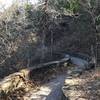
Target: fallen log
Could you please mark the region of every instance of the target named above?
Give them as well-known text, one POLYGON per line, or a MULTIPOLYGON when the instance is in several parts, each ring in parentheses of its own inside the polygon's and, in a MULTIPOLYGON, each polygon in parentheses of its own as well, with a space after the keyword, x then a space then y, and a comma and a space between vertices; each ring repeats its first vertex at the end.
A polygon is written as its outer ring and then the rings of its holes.
POLYGON ((70 61, 70 58, 64 58, 58 61, 53 61, 46 63, 40 64, 35 67, 36 66, 28 68, 27 68, 15 73, 8 76, 3 79, 0 83, 0 93, 1 95, 2 91, 6 93, 13 90, 17 89, 21 87, 26 86, 26 84, 30 83, 29 84, 31 83, 30 78, 30 72, 31 72, 37 69, 38 70, 52 67, 52 65, 56 65, 57 66, 62 64, 67 63, 70 61))

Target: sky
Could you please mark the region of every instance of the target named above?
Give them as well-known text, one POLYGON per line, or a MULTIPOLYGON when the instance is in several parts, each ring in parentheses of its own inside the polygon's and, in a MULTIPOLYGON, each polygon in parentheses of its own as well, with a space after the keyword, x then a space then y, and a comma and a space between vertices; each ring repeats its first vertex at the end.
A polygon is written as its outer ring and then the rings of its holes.
MULTIPOLYGON (((14 0, 0 0, 0 11, 2 11, 3 10, 2 7, 6 8, 9 7, 12 4, 12 2, 14 2, 14 0)), ((38 0, 28 0, 33 3, 32 4, 36 4, 38 2, 38 0)), ((23 0, 20 0, 20 1, 23 1, 23 0)), ((17 1, 15 0, 15 1, 17 1)))

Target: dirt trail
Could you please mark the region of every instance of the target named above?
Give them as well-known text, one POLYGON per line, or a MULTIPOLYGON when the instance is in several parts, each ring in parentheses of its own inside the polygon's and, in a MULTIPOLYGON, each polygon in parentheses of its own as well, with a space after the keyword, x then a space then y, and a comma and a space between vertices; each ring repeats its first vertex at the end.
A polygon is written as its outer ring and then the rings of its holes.
MULTIPOLYGON (((25 97, 26 99, 24 100, 62 100, 62 95, 63 95, 62 91, 62 87, 64 84, 65 79, 68 77, 68 73, 64 73, 64 74, 57 75, 55 79, 51 80, 50 82, 41 86, 39 91, 38 91, 34 93, 31 91, 31 93, 28 93, 25 97), (30 94, 31 94, 29 98, 28 95, 30 94)), ((76 63, 76 67, 72 69, 74 69, 78 67, 83 67, 81 68, 86 67, 84 66, 88 63, 86 61, 79 58, 73 57, 72 56, 72 61, 75 65, 76 63)), ((71 70, 70 70, 66 72, 71 72, 71 70)))
MULTIPOLYGON (((24 98, 21 100, 62 100, 62 94, 63 96, 62 89, 62 88, 64 84, 65 79, 71 75, 71 73, 75 72, 77 74, 79 71, 80 73, 80 70, 77 69, 82 69, 81 71, 85 69, 83 68, 88 65, 87 61, 84 60, 76 57, 71 57, 72 63, 76 64, 75 65, 75 66, 71 68, 73 69, 69 69, 66 67, 64 67, 64 69, 62 70, 63 67, 60 66, 59 65, 57 74, 54 74, 54 77, 52 78, 50 78, 50 80, 45 83, 41 84, 41 85, 38 89, 37 91, 32 90, 25 94, 24 95, 22 98, 24 98), (64 70, 66 71, 64 73, 63 70, 64 70), (59 72, 61 73, 58 73, 59 72)), ((45 81, 45 77, 47 80, 48 78, 49 77, 52 77, 52 73, 55 73, 56 73, 57 69, 53 68, 55 69, 50 70, 50 73, 47 68, 46 70, 45 68, 45 73, 44 74, 44 70, 43 71, 42 70, 40 75, 40 71, 39 71, 38 75, 36 72, 36 77, 33 75, 35 74, 31 75, 35 77, 32 78, 34 78, 38 79, 37 78, 41 77, 40 78, 42 77, 45 81), (50 75, 48 76, 48 74, 49 72, 50 75), (45 74, 46 73, 47 73, 47 74, 45 74)))
POLYGON ((36 92, 31 91, 31 92, 26 94, 24 98, 24 100, 61 100, 62 94, 62 90, 61 89, 64 84, 64 79, 65 81, 66 74, 60 74, 62 75, 57 75, 55 79, 53 79, 48 83, 45 84, 40 87, 40 88, 41 89, 36 92))

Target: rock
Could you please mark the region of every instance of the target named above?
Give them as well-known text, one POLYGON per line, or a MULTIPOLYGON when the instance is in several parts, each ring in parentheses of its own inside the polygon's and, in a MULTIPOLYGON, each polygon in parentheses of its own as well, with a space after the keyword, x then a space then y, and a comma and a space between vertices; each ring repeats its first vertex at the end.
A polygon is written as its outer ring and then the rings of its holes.
POLYGON ((83 71, 83 69, 81 68, 77 68, 79 67, 75 68, 72 72, 72 75, 77 76, 81 75, 83 71))
POLYGON ((76 99, 79 100, 87 100, 89 99, 83 98, 79 97, 81 98, 76 99))

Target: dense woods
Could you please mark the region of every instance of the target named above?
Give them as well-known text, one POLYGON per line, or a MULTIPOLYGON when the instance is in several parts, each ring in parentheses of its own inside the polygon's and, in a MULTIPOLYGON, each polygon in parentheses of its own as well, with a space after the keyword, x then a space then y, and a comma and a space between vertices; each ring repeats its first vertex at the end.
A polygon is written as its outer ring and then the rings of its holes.
POLYGON ((7 66, 7 69, 12 66, 11 70, 19 70, 19 68, 23 66, 27 67, 32 65, 32 63, 36 60, 40 60, 45 58, 45 56, 52 56, 53 51, 54 52, 67 51, 74 51, 90 53, 90 51, 89 51, 91 47, 90 45, 94 45, 95 43, 96 34, 94 34, 98 31, 99 33, 99 25, 100 21, 99 14, 100 10, 99 5, 99 0, 94 1, 92 0, 67 0, 46 0, 44 1, 39 1, 38 5, 33 5, 29 2, 24 1, 22 2, 14 2, 8 9, 4 9, 4 11, 1 15, 0 18, 0 41, 1 46, 0 55, 0 66, 6 69, 7 66), (87 50, 82 50, 84 49, 89 49, 87 50), (88 39, 84 39, 84 37, 86 38, 88 39))
POLYGON ((53 54, 71 52, 86 54, 88 56, 96 56, 96 49, 97 35, 99 35, 100 31, 100 0, 39 0, 37 4, 32 4, 31 0, 15 0, 10 7, 7 8, 1 4, 2 5, 1 7, 2 11, 0 11, 0 79, 1 79, 15 72, 17 72, 25 68, 34 67, 34 65, 37 65, 41 63, 45 63, 54 60, 58 60, 58 58, 53 56, 55 55, 53 54), (93 46, 92 51, 91 50, 91 46, 92 48, 93 46))

